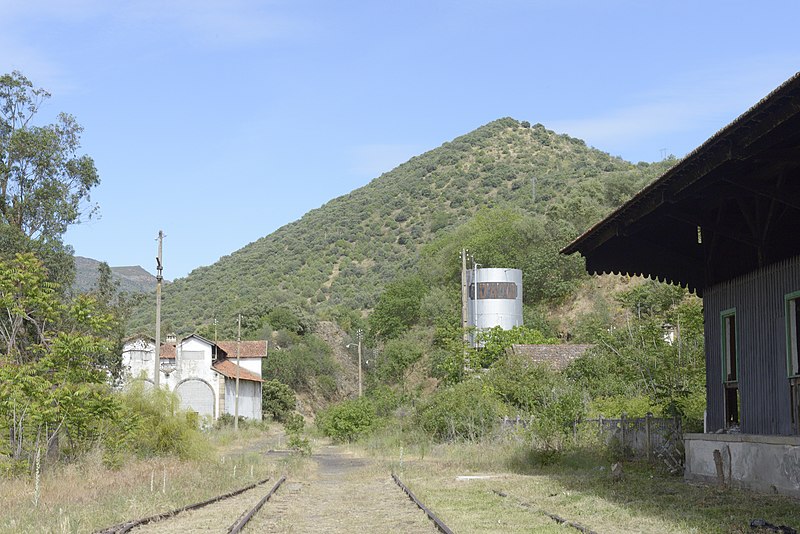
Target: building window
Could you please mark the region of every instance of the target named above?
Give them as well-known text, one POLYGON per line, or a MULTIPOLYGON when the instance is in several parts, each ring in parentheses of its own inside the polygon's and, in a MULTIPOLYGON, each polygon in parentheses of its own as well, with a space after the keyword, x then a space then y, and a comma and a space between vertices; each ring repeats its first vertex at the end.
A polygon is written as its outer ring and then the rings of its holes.
POLYGON ((722 347, 721 345, 722 359, 723 381, 725 393, 725 427, 740 425, 740 401, 738 393, 738 369, 739 365, 738 358, 738 341, 735 309, 730 309, 722 312, 721 317, 722 347))
POLYGON ((203 360, 205 355, 204 351, 180 351, 180 359, 184 361, 193 360, 203 360))
POLYGON ((150 353, 146 351, 136 350, 131 350, 130 353, 130 358, 132 363, 140 363, 144 361, 149 361, 150 353))
POLYGON ((789 377, 795 377, 800 376, 800 355, 798 352, 798 332, 800 332, 800 310, 798 310, 798 303, 800 303, 800 292, 788 294, 785 299, 786 303, 786 325, 788 369, 789 377))
POLYGON ((800 433, 800 351, 798 347, 798 335, 800 332, 800 309, 797 308, 800 303, 800 292, 794 292, 785 296, 786 337, 787 355, 787 373, 789 378, 791 406, 792 424, 795 433, 800 433))

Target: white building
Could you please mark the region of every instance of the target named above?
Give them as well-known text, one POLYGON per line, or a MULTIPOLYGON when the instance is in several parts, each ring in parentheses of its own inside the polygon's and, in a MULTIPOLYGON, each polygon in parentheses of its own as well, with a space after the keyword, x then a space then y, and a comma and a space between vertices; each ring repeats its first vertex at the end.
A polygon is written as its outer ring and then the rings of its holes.
MULTIPOLYGON (((197 412, 200 416, 216 420, 222 414, 234 415, 235 407, 237 373, 239 378, 239 415, 251 419, 262 420, 261 404, 262 390, 261 365, 267 351, 266 341, 220 341, 216 343, 194 334, 175 342, 168 342, 161 345, 160 354, 160 385, 179 395, 182 408, 197 412), (238 354, 240 365, 236 364, 238 354)), ((123 374, 126 384, 137 379, 153 384, 155 344, 151 338, 138 337, 124 343, 122 358, 123 374)))

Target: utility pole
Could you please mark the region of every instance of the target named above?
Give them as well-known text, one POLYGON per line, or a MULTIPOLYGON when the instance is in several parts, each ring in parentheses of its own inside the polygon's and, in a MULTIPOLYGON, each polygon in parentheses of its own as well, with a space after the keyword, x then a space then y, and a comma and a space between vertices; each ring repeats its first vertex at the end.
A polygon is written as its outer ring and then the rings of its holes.
POLYGON ((466 340, 466 331, 468 327, 468 318, 467 314, 468 306, 468 297, 467 274, 467 250, 462 247, 461 256, 461 279, 462 313, 462 328, 464 331, 464 336, 466 340))
POLYGON ((363 332, 362 328, 357 330, 358 350, 358 390, 359 398, 361 398, 363 394, 362 387, 362 342, 363 332))
POLYGON ((235 411, 234 430, 238 431, 239 403, 239 393, 240 371, 240 356, 241 334, 241 313, 238 316, 237 348, 237 364, 236 375, 235 398, 235 411))
POLYGON ((155 349, 154 374, 154 387, 156 391, 160 388, 160 354, 161 332, 161 307, 162 271, 163 267, 162 262, 162 255, 163 231, 159 229, 158 238, 157 272, 156 281, 157 279, 156 296, 156 326, 155 349))
POLYGON ((462 335, 464 348, 463 349, 464 356, 466 359, 468 340, 469 342, 468 331, 469 326, 468 319, 468 295, 467 272, 467 255, 468 251, 464 248, 462 248, 461 255, 461 286, 462 308, 462 335))
POLYGON ((473 347, 478 348, 477 338, 479 331, 478 306, 479 292, 479 287, 477 273, 478 268, 482 264, 477 264, 474 257, 473 260, 473 278, 472 282, 474 287, 473 304, 474 327, 475 327, 473 338, 473 347))

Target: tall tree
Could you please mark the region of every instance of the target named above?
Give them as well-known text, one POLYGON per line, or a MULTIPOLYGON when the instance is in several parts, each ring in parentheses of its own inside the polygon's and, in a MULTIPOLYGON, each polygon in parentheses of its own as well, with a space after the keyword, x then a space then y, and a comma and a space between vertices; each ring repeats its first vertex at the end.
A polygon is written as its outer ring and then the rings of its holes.
POLYGON ((0 222, 18 230, 28 238, 45 241, 58 240, 70 224, 78 222, 82 214, 92 215, 94 208, 86 207, 91 189, 100 182, 93 160, 89 156, 77 154, 83 129, 70 114, 61 113, 55 123, 39 126, 32 124, 42 102, 51 96, 46 90, 34 87, 32 83, 18 71, 0 76, 0 222))
POLYGON ((47 332, 59 318, 63 309, 63 305, 56 296, 54 284, 47 283, 43 264, 29 252, 28 254, 17 254, 13 260, 7 262, 0 260, 0 355, 6 355, 13 361, 21 363, 35 358, 35 354, 48 343, 49 336, 47 332))
POLYGON ((394 281, 387 285, 386 289, 379 299, 378 303, 369 318, 369 333, 372 338, 385 340, 395 338, 407 330, 419 320, 421 303, 426 291, 424 283, 418 276, 411 276, 394 281))

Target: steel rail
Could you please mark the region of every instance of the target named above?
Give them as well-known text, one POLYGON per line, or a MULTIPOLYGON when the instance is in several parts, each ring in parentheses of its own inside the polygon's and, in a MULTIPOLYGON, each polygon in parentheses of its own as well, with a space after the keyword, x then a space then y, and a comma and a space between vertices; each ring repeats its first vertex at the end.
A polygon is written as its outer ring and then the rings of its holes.
POLYGON ((506 493, 495 489, 491 490, 500 497, 507 497, 516 501, 521 506, 543 514, 547 516, 559 524, 571 527, 585 534, 598 534, 598 533, 579 523, 568 520, 555 514, 551 513, 539 508, 532 504, 521 500, 506 493))
POLYGON ((429 519, 433 521, 439 531, 445 534, 454 534, 432 511, 423 504, 399 478, 396 474, 392 473, 392 477, 396 483, 408 496, 421 510, 425 512, 429 519))
POLYGON ((286 479, 284 474, 277 482, 267 494, 249 511, 228 528, 227 534, 238 534, 242 529, 262 507, 277 490, 286 479))
POLYGON ((94 534, 123 534, 128 532, 138 526, 152 522, 172 517, 178 514, 186 511, 198 509, 222 500, 233 497, 267 482, 271 478, 267 478, 244 487, 212 498, 198 503, 188 505, 177 509, 147 517, 121 523, 96 532, 94 534))

